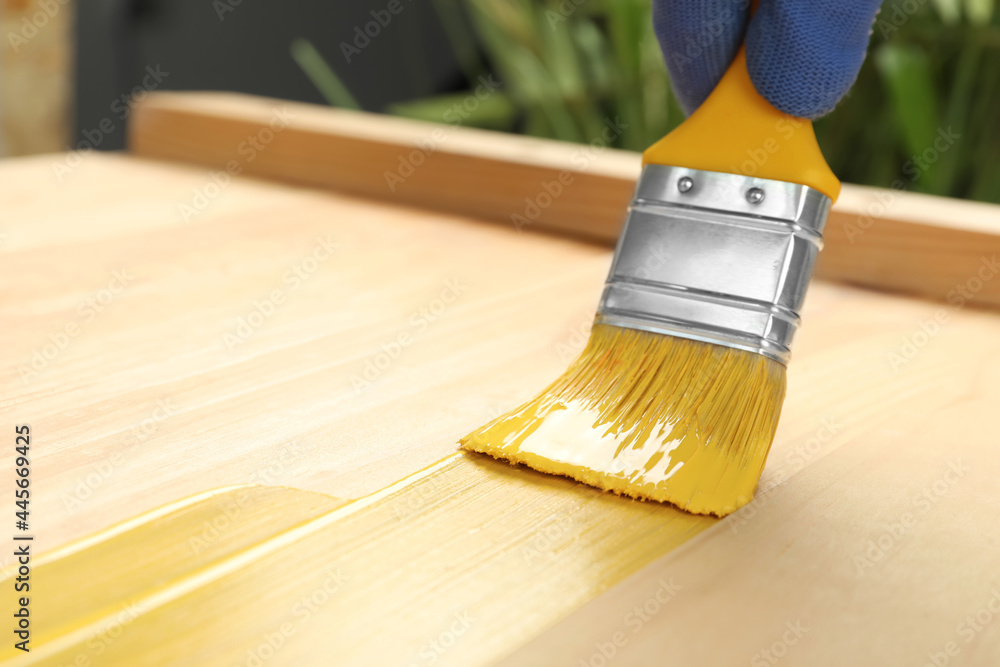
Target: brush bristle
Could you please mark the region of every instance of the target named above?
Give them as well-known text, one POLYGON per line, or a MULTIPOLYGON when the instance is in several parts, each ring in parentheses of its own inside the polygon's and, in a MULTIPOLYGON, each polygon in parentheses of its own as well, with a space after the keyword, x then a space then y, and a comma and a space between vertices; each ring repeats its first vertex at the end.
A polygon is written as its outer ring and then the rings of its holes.
POLYGON ((461 439, 462 447, 554 474, 564 475, 593 486, 637 498, 668 502, 690 512, 723 516, 751 501, 776 429, 786 386, 784 365, 759 354, 682 338, 596 323, 585 350, 563 375, 537 397, 461 439))

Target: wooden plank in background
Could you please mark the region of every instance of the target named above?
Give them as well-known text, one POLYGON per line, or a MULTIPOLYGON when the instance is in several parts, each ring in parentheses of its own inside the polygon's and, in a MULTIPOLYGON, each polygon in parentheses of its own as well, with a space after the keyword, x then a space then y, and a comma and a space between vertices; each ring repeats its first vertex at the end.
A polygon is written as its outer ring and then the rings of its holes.
MULTIPOLYGON (((283 181, 336 189, 379 199, 469 215, 514 226, 513 214, 532 221, 531 227, 578 235, 609 244, 616 239, 641 166, 638 154, 470 129, 227 93, 153 93, 135 111, 130 128, 130 150, 141 156, 184 161, 223 169, 230 162, 245 173, 283 181), (277 118, 288 121, 279 133, 266 134, 277 118), (258 151, 251 142, 261 133, 258 151)), ((828 219, 826 246, 817 265, 818 277, 945 300, 961 301, 992 306, 1000 305, 1000 280, 975 280, 976 273, 1000 254, 1000 206, 846 184, 828 219)))

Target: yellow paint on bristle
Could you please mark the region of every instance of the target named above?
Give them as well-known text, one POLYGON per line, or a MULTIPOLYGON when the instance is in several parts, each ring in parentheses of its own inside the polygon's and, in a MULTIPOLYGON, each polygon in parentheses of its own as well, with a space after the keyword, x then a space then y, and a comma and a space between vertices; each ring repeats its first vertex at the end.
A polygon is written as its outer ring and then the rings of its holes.
POLYGON ((593 486, 634 497, 669 502, 693 513, 726 516, 751 500, 775 432, 785 391, 785 366, 762 355, 703 342, 596 323, 584 352, 557 381, 535 398, 462 439, 463 447, 548 473, 564 475, 593 486))

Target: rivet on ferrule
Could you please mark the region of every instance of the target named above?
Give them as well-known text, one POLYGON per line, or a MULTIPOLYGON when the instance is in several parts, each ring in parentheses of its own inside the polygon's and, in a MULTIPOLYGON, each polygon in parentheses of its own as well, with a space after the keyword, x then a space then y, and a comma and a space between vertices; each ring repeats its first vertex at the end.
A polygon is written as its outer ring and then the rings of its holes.
POLYGON ((798 316, 817 254, 822 246, 822 232, 831 202, 827 196, 807 186, 753 177, 650 164, 644 167, 632 201, 598 311, 598 322, 700 340, 757 353, 787 364, 791 342, 800 320, 798 316))

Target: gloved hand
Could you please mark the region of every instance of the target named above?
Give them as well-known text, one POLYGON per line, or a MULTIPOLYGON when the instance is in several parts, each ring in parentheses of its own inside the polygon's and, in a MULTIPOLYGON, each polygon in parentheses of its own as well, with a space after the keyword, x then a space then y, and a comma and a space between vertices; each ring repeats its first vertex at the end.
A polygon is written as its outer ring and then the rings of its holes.
POLYGON ((685 111, 689 114, 702 103, 716 85, 745 39, 748 71, 756 90, 780 111, 799 117, 813 119, 828 113, 848 91, 858 75, 881 0, 763 0, 751 19, 749 0, 653 0, 654 27, 662 49, 675 93, 685 111))

